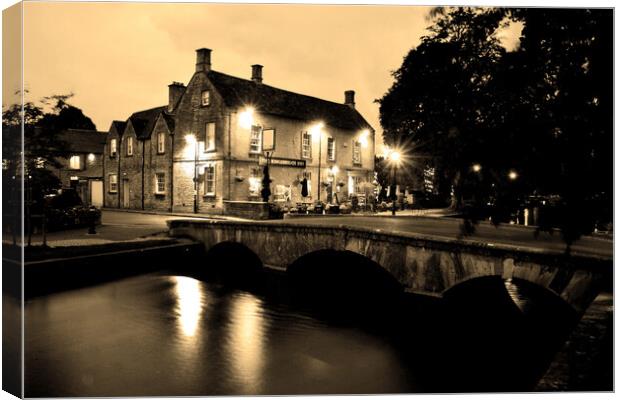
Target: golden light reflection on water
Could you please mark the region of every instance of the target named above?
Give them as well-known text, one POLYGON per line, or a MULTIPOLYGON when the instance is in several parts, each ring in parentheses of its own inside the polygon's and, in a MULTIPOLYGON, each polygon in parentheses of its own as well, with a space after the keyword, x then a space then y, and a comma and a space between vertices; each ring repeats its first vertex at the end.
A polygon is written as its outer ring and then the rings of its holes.
POLYGON ((183 335, 193 337, 196 333, 202 313, 203 302, 202 300, 203 296, 201 287, 199 281, 190 277, 178 276, 173 277, 175 284, 175 293, 177 297, 177 307, 178 325, 183 335))
POLYGON ((241 390, 248 393, 259 393, 262 385, 262 378, 265 356, 264 352, 265 318, 260 312, 263 301, 249 294, 244 294, 235 299, 231 307, 233 319, 229 328, 228 347, 232 362, 232 368, 239 381, 241 390))

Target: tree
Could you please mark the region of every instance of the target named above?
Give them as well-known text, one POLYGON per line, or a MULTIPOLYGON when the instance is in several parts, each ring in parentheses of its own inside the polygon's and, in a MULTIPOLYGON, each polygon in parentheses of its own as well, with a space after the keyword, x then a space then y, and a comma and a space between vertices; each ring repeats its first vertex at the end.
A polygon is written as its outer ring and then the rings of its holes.
POLYGON ((67 95, 54 95, 44 98, 37 104, 30 102, 23 103, 23 111, 21 104, 13 104, 3 109, 2 124, 3 144, 2 148, 3 166, 3 186, 7 201, 3 202, 3 212, 7 215, 20 213, 22 179, 24 179, 24 184, 32 194, 32 203, 40 203, 44 195, 60 187, 61 183, 57 177, 42 167, 46 165, 56 167, 61 167, 59 158, 68 156, 68 144, 59 138, 60 132, 66 129, 96 129, 91 119, 85 116, 80 109, 70 105, 67 101, 73 94, 67 95), (45 106, 52 107, 50 112, 43 111, 45 106))
POLYGON ((393 143, 404 137, 412 138, 418 150, 428 155, 439 179, 452 188, 455 208, 464 209, 465 200, 483 204, 493 203, 492 217, 497 221, 531 194, 560 196, 559 217, 540 227, 548 230, 553 226, 560 228, 568 248, 582 234, 591 232, 597 219, 611 220, 612 178, 612 83, 613 78, 612 47, 613 13, 609 10, 499 9, 451 8, 435 10, 431 34, 406 56, 401 67, 394 73, 395 83, 379 102, 385 142, 393 143), (524 23, 520 46, 515 52, 505 52, 497 38, 497 31, 510 20, 524 23), (510 170, 518 171, 518 179, 507 179, 510 170), (476 164, 483 166, 474 170, 476 164))

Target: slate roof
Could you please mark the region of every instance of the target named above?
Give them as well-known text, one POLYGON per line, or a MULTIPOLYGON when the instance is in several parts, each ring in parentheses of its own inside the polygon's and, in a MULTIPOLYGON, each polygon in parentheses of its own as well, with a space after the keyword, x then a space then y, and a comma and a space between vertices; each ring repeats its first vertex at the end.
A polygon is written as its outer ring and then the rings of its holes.
POLYGON ((112 122, 112 127, 113 125, 116 129, 116 132, 120 135, 122 135, 125 129, 127 123, 125 122, 127 121, 121 121, 115 120, 113 121, 112 122))
POLYGON ((146 110, 133 113, 129 118, 132 123, 138 139, 144 140, 149 138, 153 129, 159 114, 164 113, 164 117, 170 128, 170 123, 167 121, 172 119, 170 118, 166 118, 164 111, 167 109, 167 106, 161 106, 146 110))
POLYGON ((319 120, 331 126, 345 129, 356 130, 366 128, 371 128, 367 121, 354 109, 344 104, 337 103, 280 89, 267 85, 235 77, 211 70, 206 74, 224 99, 225 103, 230 107, 241 107, 251 105, 259 112, 301 120, 312 121, 319 120))
POLYGON ((106 138, 107 132, 79 129, 67 129, 59 133, 59 138, 68 144, 70 152, 79 153, 89 153, 102 154, 104 150, 104 146, 106 142, 106 138))

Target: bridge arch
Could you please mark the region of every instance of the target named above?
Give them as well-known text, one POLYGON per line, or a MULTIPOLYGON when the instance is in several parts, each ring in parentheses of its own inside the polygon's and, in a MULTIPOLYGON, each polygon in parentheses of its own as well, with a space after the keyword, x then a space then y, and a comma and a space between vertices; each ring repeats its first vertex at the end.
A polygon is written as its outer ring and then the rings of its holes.
POLYGON ((201 266, 201 271, 205 276, 214 275, 227 281, 234 281, 241 282, 253 280, 260 272, 263 268, 263 264, 259 256, 249 247, 242 243, 230 240, 226 240, 215 244, 206 249, 206 265, 201 266))
POLYGON ((188 237, 203 242, 207 250, 221 242, 233 242, 242 244, 256 254, 265 266, 285 269, 299 259, 313 252, 326 249, 356 253, 374 262, 398 281, 405 291, 443 298, 450 289, 473 279, 485 277, 496 277, 500 279, 521 279, 546 288, 557 294, 580 315, 585 311, 601 289, 599 283, 610 279, 613 263, 612 259, 573 255, 569 256, 501 245, 491 246, 477 242, 424 236, 395 232, 384 232, 369 228, 340 226, 302 225, 297 224, 224 221, 173 220, 169 222, 171 236, 188 237))

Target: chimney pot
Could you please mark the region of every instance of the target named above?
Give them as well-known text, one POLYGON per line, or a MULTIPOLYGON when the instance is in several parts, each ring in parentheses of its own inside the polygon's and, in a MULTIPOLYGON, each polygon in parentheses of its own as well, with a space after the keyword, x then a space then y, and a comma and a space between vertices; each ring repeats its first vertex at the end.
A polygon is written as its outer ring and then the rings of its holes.
POLYGON ((252 80, 256 83, 262 83, 263 78, 262 77, 262 70, 263 66, 258 64, 254 64, 256 65, 252 65, 252 80))
POLYGON ((355 109, 355 91, 351 90, 348 90, 344 92, 345 96, 345 100, 344 104, 347 105, 352 108, 355 109))
POLYGON ((196 49, 196 73, 201 71, 205 72, 209 72, 211 68, 211 49, 206 48, 196 49))
POLYGON ((169 97, 168 112, 173 112, 174 109, 185 89, 185 87, 182 83, 178 82, 172 82, 169 86, 169 97))

